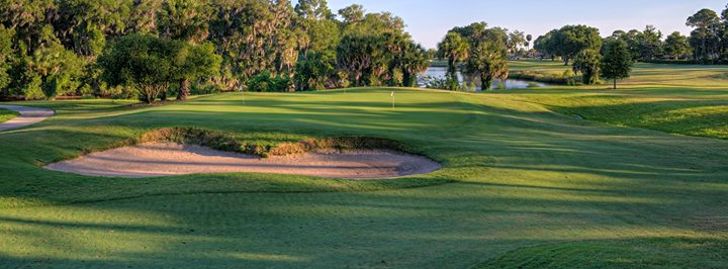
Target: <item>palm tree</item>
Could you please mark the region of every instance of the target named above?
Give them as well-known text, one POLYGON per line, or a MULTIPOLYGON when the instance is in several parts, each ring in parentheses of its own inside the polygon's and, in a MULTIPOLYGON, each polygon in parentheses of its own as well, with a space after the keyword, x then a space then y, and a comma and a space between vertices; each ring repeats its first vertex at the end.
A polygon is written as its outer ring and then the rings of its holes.
POLYGON ((472 50, 470 58, 467 65, 467 72, 472 75, 477 75, 480 77, 482 90, 489 90, 494 79, 507 79, 509 70, 507 63, 507 47, 500 39, 489 38, 478 42, 472 50))
POLYGON ((459 33, 453 32, 449 32, 440 44, 438 44, 438 48, 440 56, 448 59, 448 65, 447 78, 451 86, 451 90, 454 90, 454 86, 457 86, 457 69, 456 64, 467 59, 469 50, 469 44, 459 33))

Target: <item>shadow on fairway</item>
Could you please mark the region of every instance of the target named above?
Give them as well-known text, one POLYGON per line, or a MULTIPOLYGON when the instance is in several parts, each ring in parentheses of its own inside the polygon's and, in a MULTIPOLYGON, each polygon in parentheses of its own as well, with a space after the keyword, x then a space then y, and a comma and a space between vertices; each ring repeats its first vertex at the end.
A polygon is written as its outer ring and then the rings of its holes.
MULTIPOLYGON (((726 247, 725 195, 728 172, 726 141, 669 135, 651 130, 612 127, 560 115, 546 110, 534 110, 516 101, 497 99, 493 95, 455 101, 404 102, 394 111, 387 102, 322 101, 318 100, 248 100, 244 106, 228 100, 200 100, 184 104, 137 111, 128 114, 42 125, 0 138, 0 170, 5 171, 0 177, 0 250, 0 264, 12 267, 193 268, 206 267, 327 268, 356 267, 465 268, 486 262, 486 266, 511 266, 513 261, 535 254, 552 252, 586 268, 660 266, 666 261, 698 269, 721 263, 726 247), (238 138, 271 142, 297 140, 308 136, 367 135, 398 140, 442 163, 444 169, 431 175, 390 181, 361 182, 252 174, 202 175, 142 180, 92 178, 45 171, 35 165, 40 160, 53 160, 122 141, 153 128, 190 126, 230 132, 238 138)), ((555 264, 546 254, 526 265, 533 268, 555 264)))

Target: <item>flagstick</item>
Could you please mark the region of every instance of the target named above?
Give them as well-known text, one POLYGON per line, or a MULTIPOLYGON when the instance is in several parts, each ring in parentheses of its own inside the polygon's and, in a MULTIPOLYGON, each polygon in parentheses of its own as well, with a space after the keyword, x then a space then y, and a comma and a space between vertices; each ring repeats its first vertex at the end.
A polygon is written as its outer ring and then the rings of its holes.
POLYGON ((395 110, 395 97, 394 92, 391 93, 392 101, 392 110, 395 110))

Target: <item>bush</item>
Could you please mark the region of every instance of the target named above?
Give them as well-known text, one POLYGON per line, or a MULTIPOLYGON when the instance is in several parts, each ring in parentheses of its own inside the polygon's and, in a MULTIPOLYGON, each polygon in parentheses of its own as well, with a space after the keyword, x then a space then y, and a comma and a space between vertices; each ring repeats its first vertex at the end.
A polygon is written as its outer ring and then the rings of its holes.
POLYGON ((245 147, 234 138, 218 132, 195 128, 164 128, 143 134, 139 142, 143 143, 148 142, 164 141, 185 144, 191 144, 204 146, 219 150, 233 152, 241 152, 248 153, 243 150, 245 147))
POLYGON ((138 91, 131 87, 121 86, 112 87, 108 86, 104 83, 100 88, 100 97, 109 97, 113 99, 138 99, 138 91))
POLYGON ((175 127, 173 128, 165 128, 152 131, 145 133, 136 141, 128 141, 124 143, 168 142, 197 145, 208 147, 219 150, 254 155, 265 158, 271 156, 281 156, 304 153, 317 150, 337 150, 382 149, 396 150, 406 152, 406 147, 402 144, 396 141, 387 139, 367 137, 344 137, 322 138, 314 138, 296 142, 287 142, 276 145, 264 145, 253 143, 242 143, 233 136, 220 132, 196 128, 182 127, 175 127))
POLYGON ((510 73, 509 76, 510 79, 515 79, 538 82, 555 85, 576 85, 576 81, 574 78, 575 75, 572 70, 566 70, 561 74, 557 74, 545 72, 537 71, 515 71, 510 73))
POLYGON ((22 95, 24 96, 25 100, 38 100, 45 99, 46 97, 41 87, 42 85, 42 80, 40 76, 34 76, 27 85, 23 88, 22 89, 22 95))
POLYGON ((289 91, 293 87, 291 79, 286 76, 278 75, 273 77, 270 72, 266 70, 262 72, 248 80, 248 91, 261 92, 284 92, 289 91))
POLYGON ((334 87, 339 88, 347 88, 351 86, 351 83, 348 77, 348 73, 345 71, 338 71, 336 74, 335 84, 334 87))
POLYGON ((201 84, 196 84, 192 85, 191 90, 191 94, 196 95, 201 95, 217 93, 223 92, 223 90, 219 85, 212 83, 205 83, 201 84))
MULTIPOLYGON (((497 81, 496 88, 498 90, 503 90, 507 89, 506 83, 503 81, 499 81, 498 83, 497 81)), ((490 90, 488 89, 482 89, 485 90, 490 90)))
POLYGON ((566 80, 566 85, 573 86, 574 86, 578 83, 576 83, 577 80, 575 78, 576 74, 571 70, 565 70, 562 75, 562 78, 566 80))
POLYGON ((440 78, 431 76, 427 76, 423 77, 424 84, 426 88, 435 89, 444 89, 442 90, 448 89, 448 80, 444 78, 440 78))

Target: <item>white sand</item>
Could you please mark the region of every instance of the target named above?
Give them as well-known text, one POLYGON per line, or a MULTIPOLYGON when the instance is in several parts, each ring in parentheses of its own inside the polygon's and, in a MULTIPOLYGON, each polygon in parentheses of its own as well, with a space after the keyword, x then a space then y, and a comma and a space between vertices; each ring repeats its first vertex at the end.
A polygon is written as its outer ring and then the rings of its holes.
POLYGON ((0 108, 16 111, 22 114, 6 122, 0 123, 0 131, 2 131, 20 128, 40 122, 54 115, 54 111, 50 109, 45 108, 31 107, 12 105, 0 105, 0 108))
POLYGON ((47 165, 47 169, 92 176, 125 177, 131 178, 193 174, 235 173, 242 172, 304 175, 331 178, 364 179, 373 179, 390 178, 432 172, 441 168, 439 164, 424 157, 383 150, 364 150, 345 152, 332 151, 307 153, 300 155, 282 157, 278 156, 264 159, 249 155, 219 151, 199 146, 168 143, 148 143, 139 145, 119 148, 91 154, 75 159, 47 165))

